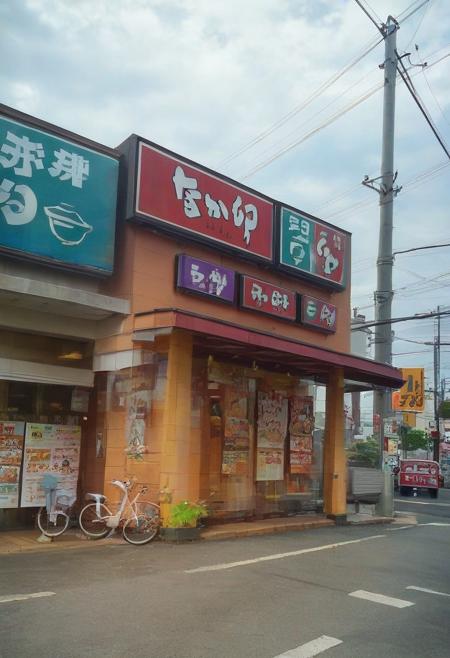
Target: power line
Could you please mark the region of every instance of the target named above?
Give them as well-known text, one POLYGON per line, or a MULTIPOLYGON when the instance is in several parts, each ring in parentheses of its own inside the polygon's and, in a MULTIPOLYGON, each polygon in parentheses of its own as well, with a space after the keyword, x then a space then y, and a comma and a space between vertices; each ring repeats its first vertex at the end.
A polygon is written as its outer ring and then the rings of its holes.
POLYGON ((269 127, 258 135, 245 145, 222 160, 218 165, 220 168, 251 148, 271 134, 290 120, 294 116, 311 104, 314 100, 336 82, 376 47, 384 39, 378 39, 374 42, 372 40, 362 53, 349 62, 346 66, 323 83, 304 101, 295 107, 269 127))
POLYGON ((427 111, 423 102, 418 95, 403 63, 397 51, 396 52, 397 59, 403 71, 397 67, 397 69, 404 83, 426 120, 439 143, 450 160, 450 154, 446 146, 438 133, 437 129, 427 111))
POLYGON ((444 311, 442 312, 434 312, 421 314, 417 314, 410 316, 406 316, 398 318, 390 318, 386 320, 372 321, 353 326, 351 329, 351 332, 374 326, 385 325, 408 321, 415 320, 420 320, 429 318, 433 317, 437 317, 450 315, 450 311, 444 311))

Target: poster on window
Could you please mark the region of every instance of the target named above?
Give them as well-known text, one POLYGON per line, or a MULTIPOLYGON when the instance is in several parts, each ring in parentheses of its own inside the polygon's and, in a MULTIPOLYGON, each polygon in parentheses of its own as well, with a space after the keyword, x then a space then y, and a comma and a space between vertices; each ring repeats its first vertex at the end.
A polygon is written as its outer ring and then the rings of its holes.
POLYGON ((276 392, 266 393, 258 392, 257 448, 268 448, 283 449, 287 432, 288 416, 288 399, 281 394, 276 392))
POLYGON ((222 474, 227 475, 247 475, 248 471, 249 457, 248 451, 228 450, 224 450, 222 460, 222 474))
POLYGON ((126 439, 128 447, 137 447, 145 444, 146 419, 151 409, 151 398, 152 392, 148 389, 134 391, 128 396, 127 413, 125 427, 126 439))
POLYGON ((290 438, 290 474, 310 474, 313 458, 313 449, 312 434, 314 429, 313 398, 309 396, 293 396, 291 399, 291 408, 289 428, 290 438))
POLYGON ((35 507, 45 504, 45 493, 41 486, 44 475, 50 474, 56 476, 58 481, 57 488, 76 498, 79 468, 81 433, 81 427, 51 424, 26 423, 21 500, 21 507, 35 507))
POLYGON ((284 450, 280 449, 275 449, 257 448, 257 464, 256 481, 283 480, 284 478, 284 450))
POLYGON ((0 509, 11 508, 17 508, 19 503, 19 491, 20 469, 22 462, 24 435, 24 430, 25 426, 24 422, 0 422, 0 509))
POLYGON ((224 444, 224 449, 228 450, 237 449, 235 450, 249 449, 249 424, 247 419, 232 417, 226 417, 225 421, 224 444))

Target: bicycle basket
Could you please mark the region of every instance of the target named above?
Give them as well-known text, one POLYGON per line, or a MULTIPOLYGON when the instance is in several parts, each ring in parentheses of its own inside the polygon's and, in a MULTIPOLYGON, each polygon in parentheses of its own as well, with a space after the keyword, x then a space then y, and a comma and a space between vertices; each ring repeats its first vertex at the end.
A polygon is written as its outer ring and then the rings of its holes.
POLYGON ((76 497, 70 492, 62 490, 57 492, 56 502, 58 506, 64 509, 68 509, 75 503, 76 497))

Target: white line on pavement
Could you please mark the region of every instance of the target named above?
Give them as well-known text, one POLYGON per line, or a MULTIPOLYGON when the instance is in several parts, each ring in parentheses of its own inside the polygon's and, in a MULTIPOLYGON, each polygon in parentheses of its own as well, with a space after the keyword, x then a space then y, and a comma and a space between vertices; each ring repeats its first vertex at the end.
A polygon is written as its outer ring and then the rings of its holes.
POLYGON ((427 523, 420 523, 416 525, 422 526, 426 526, 445 527, 449 527, 450 525, 450 523, 442 522, 431 522, 427 523))
POLYGON ((322 635, 314 640, 286 652, 275 657, 276 658, 311 658, 329 649, 342 643, 342 640, 328 636, 322 635))
POLYGON ((444 507, 450 507, 450 503, 444 503, 422 501, 406 499, 395 499, 395 503, 396 502, 407 504, 426 505, 428 505, 444 507))
POLYGON ((396 527, 390 528, 390 531, 395 531, 399 530, 410 529, 416 527, 416 524, 409 524, 411 525, 396 527))
POLYGON ((193 573, 224 570, 253 564, 261 562, 275 560, 326 550, 348 545, 355 544, 379 538, 385 538, 386 534, 382 534, 378 535, 374 535, 358 539, 329 544, 305 549, 283 553, 269 555, 251 559, 227 563, 223 563, 209 566, 205 566, 187 570, 185 570, 185 573, 193 573))
POLYGON ((24 594, 18 594, 0 597, 0 603, 3 603, 15 601, 19 601, 36 598, 46 597, 55 595, 55 592, 36 592, 38 593, 24 594))
POLYGON ((450 594, 448 593, 441 592, 432 590, 431 589, 423 588, 415 586, 407 586, 406 589, 411 590, 437 595, 439 596, 450 597, 450 594))
POLYGON ((373 602, 382 604, 387 605, 398 608, 402 608, 409 607, 415 605, 413 602, 408 601, 391 597, 376 593, 370 592, 363 590, 358 590, 348 594, 353 597, 367 600, 373 602))

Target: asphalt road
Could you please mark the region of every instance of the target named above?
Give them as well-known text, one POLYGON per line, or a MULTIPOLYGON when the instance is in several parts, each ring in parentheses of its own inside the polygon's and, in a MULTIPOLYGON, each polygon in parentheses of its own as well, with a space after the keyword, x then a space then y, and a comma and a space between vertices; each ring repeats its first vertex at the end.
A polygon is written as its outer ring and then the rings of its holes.
POLYGON ((329 528, 279 535, 185 545, 166 545, 159 542, 143 547, 116 545, 2 557, 0 564, 0 655, 5 658, 79 658, 87 656, 95 658, 273 658, 282 656, 299 658, 322 654, 327 658, 415 658, 447 658, 450 654, 450 491, 436 501, 424 498, 396 503, 405 521, 394 525, 329 528), (53 593, 45 596, 6 601, 17 594, 53 593), (417 514, 418 525, 411 525, 411 514, 417 514))

